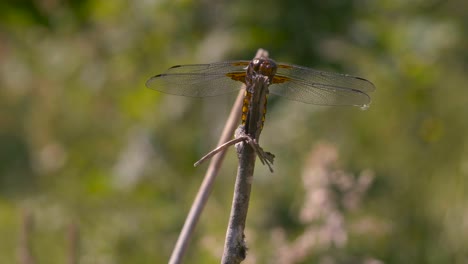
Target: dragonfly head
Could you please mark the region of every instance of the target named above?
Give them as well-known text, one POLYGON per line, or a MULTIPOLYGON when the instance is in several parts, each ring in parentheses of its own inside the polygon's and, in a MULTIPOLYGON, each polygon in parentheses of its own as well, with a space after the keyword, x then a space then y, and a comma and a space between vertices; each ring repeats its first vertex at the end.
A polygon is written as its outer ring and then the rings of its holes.
POLYGON ((251 76, 251 77, 261 74, 259 75, 267 76, 271 82, 277 70, 277 66, 275 62, 273 60, 266 58, 260 57, 262 58, 256 58, 252 60, 247 68, 247 76, 251 76))

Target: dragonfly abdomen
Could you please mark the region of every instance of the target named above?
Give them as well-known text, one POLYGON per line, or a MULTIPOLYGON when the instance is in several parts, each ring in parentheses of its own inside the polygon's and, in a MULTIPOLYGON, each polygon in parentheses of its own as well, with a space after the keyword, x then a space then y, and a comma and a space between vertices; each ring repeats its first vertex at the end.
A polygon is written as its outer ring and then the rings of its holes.
POLYGON ((246 125, 247 118, 251 102, 252 94, 251 92, 247 91, 247 89, 246 88, 244 95, 242 110, 242 115, 241 119, 242 121, 242 125, 246 125))
MULTIPOLYGON (((244 97, 242 109, 242 115, 241 119, 242 121, 242 125, 246 125, 247 118, 250 107, 250 106, 252 99, 252 93, 246 90, 244 94, 244 97)), ((262 120, 261 128, 259 129, 263 129, 264 123, 266 118, 267 108, 267 104, 268 92, 265 96, 265 98, 263 108, 263 112, 261 122, 262 120)))

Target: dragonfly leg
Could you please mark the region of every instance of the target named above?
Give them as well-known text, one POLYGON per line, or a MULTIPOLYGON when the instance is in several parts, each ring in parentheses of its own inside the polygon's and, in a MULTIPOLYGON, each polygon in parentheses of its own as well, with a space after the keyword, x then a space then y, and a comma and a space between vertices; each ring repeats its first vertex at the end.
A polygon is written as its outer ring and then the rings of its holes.
POLYGON ((241 127, 236 132, 236 137, 233 139, 217 147, 208 153, 195 163, 194 164, 195 167, 199 165, 206 160, 211 158, 216 154, 224 150, 233 145, 243 141, 250 145, 253 148, 263 165, 267 165, 272 173, 273 171, 272 167, 275 155, 269 152, 265 152, 260 146, 257 141, 257 140, 246 134, 241 127))
POLYGON ((261 148, 256 139, 245 133, 241 125, 236 132, 236 139, 241 139, 247 143, 253 148, 263 165, 267 165, 268 166, 270 171, 273 172, 273 168, 272 167, 274 160, 275 155, 269 152, 266 152, 261 148))
POLYGON ((260 146, 255 139, 253 139, 249 136, 248 135, 246 140, 249 145, 254 149, 256 153, 263 165, 267 165, 268 166, 270 171, 273 173, 272 164, 273 166, 274 157, 275 157, 272 153, 268 152, 265 152, 260 146))

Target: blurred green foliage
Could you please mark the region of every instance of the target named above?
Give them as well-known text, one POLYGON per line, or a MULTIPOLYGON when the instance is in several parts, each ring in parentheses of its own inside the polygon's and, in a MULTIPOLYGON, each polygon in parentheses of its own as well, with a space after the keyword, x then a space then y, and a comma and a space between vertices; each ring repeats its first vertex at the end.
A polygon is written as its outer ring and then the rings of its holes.
MULTIPOLYGON (((298 213, 307 195, 301 176, 309 165, 308 157, 317 142, 326 141, 336 146, 340 158, 336 166, 354 175, 371 170, 376 177, 355 210, 338 210, 347 224, 345 243, 331 243, 313 250, 298 263, 464 263, 468 260, 468 122, 468 49, 468 2, 427 0, 411 1, 283 1, 188 1, 89 1, 25 0, 0 2, 0 263, 17 263, 21 257, 23 218, 30 214, 33 224, 28 233, 32 257, 39 263, 64 263, 71 253, 66 231, 76 222, 79 234, 78 263, 166 263, 206 167, 193 168, 192 163, 214 146, 235 96, 225 96, 200 100, 160 94, 144 87, 147 78, 175 64, 202 63, 233 59, 250 59, 260 47, 267 49, 274 60, 362 76, 374 82, 378 90, 372 94, 373 103, 368 111, 344 107, 322 107, 302 104, 272 97, 261 144, 277 156, 274 175, 257 165, 247 226, 247 239, 250 250, 247 263, 272 263, 279 251, 278 237, 291 242, 304 235, 310 226, 324 226, 320 222, 303 223, 298 213)), ((236 167, 236 157, 231 149, 186 257, 187 263, 218 263, 228 218, 236 167)))

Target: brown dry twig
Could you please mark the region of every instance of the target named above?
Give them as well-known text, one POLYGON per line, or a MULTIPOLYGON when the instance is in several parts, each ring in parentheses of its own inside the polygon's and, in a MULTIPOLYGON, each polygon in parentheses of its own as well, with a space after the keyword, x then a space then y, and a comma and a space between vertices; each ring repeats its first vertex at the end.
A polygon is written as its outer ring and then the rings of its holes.
MULTIPOLYGON (((225 155, 225 148, 212 158, 203 181, 195 198, 175 246, 169 261, 170 264, 177 264, 181 262, 186 250, 189 241, 204 207, 206 204, 212 189, 214 181, 218 173, 225 155)), ((218 145, 222 145, 230 139, 234 133, 240 118, 244 94, 244 89, 241 89, 235 102, 231 110, 231 112, 218 143, 218 145)), ((268 55, 267 50, 259 49, 254 57, 267 57, 268 55)))

